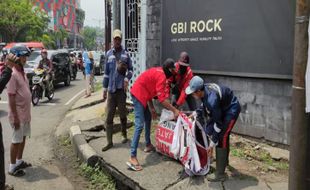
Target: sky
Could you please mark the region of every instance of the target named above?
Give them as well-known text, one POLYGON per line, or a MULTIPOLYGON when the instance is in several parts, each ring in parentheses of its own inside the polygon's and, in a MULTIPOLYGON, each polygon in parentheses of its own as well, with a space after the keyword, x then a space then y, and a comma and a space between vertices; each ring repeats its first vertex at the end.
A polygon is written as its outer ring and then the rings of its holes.
POLYGON ((81 0, 81 7, 85 12, 85 17, 84 26, 88 26, 99 27, 99 22, 102 29, 103 27, 104 29, 104 0, 81 0))

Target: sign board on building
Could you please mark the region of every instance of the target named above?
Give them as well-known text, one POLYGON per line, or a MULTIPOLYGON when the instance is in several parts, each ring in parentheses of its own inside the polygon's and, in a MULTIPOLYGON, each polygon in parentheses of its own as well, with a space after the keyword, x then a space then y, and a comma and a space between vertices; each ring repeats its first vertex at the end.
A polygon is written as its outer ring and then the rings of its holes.
POLYGON ((191 65, 194 71, 198 73, 256 77, 273 78, 286 78, 290 79, 292 75, 293 55, 294 19, 294 1, 272 0, 261 0, 257 1, 235 0, 162 0, 162 60, 169 57, 177 59, 181 51, 185 51, 189 52, 191 60, 191 65))

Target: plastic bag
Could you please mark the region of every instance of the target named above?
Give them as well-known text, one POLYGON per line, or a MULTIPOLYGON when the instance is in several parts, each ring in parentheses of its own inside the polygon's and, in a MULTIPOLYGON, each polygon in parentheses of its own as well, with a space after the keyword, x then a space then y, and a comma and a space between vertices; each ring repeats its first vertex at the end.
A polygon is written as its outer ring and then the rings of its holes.
POLYGON ((174 113, 172 111, 165 109, 163 109, 160 117, 160 123, 167 121, 171 121, 174 120, 174 113))

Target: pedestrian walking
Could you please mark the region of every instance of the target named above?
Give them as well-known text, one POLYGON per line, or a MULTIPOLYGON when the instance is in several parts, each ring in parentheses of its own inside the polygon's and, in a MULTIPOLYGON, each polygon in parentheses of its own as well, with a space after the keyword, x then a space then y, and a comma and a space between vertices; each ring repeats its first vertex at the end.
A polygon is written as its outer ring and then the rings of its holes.
POLYGON ((150 135, 151 122, 152 118, 156 120, 156 112, 152 100, 153 98, 157 98, 160 103, 167 109, 173 111, 176 118, 179 114, 179 110, 172 106, 169 101, 170 93, 170 86, 172 81, 171 79, 176 75, 174 63, 174 60, 168 59, 164 62, 162 67, 158 67, 152 68, 142 73, 136 80, 133 85, 131 89, 132 100, 134 105, 135 123, 135 129, 134 134, 131 145, 130 158, 126 163, 128 167, 135 171, 139 171, 143 169, 137 158, 137 149, 139 142, 140 136, 144 127, 145 133, 145 138, 146 148, 143 150, 146 152, 150 152, 155 149, 151 142, 150 135))
MULTIPOLYGON (((1 95, 3 91, 9 81, 11 77, 12 72, 12 68, 14 67, 16 60, 17 62, 17 58, 15 55, 11 54, 9 55, 8 55, 7 59, 3 59, 4 67, 3 71, 0 75, 0 93, 1 95)), ((5 167, 5 163, 4 154, 5 152, 3 142, 2 125, 0 121, 0 189, 9 190, 15 189, 10 185, 6 184, 5 167)))
POLYGON ((176 63, 175 65, 177 74, 175 78, 174 83, 172 90, 173 99, 172 101, 174 106, 178 107, 182 106, 185 102, 186 100, 189 110, 193 111, 197 108, 195 99, 190 95, 186 95, 185 90, 188 86, 190 81, 193 77, 193 75, 192 71, 190 67, 190 62, 189 64, 190 59, 188 53, 186 52, 182 52, 179 59, 176 63))
POLYGON ((208 175, 207 179, 210 181, 224 181, 226 178, 225 169, 229 164, 228 160, 229 154, 229 140, 230 134, 238 118, 241 109, 240 105, 236 96, 234 96, 233 92, 230 88, 220 85, 212 83, 206 83, 205 85, 203 79, 198 76, 196 76, 191 79, 189 86, 186 89, 186 94, 192 94, 196 99, 200 99, 202 103, 201 107, 196 110, 198 118, 206 118, 207 120, 205 125, 206 133, 211 139, 210 147, 207 154, 212 155, 214 147, 216 147, 216 171, 213 175, 208 175))
POLYGON ((113 31, 113 48, 107 52, 103 83, 103 101, 107 100, 106 121, 106 127, 107 145, 101 149, 105 151, 113 147, 113 119, 116 111, 116 107, 118 108, 118 112, 120 117, 121 125, 122 139, 122 143, 127 143, 127 115, 126 102, 128 86, 129 82, 132 77, 133 73, 133 68, 131 59, 129 54, 125 48, 121 46, 122 36, 122 32, 117 29, 113 31))
POLYGON ((85 71, 86 89, 86 94, 85 98, 87 98, 91 96, 91 80, 92 68, 92 64, 90 60, 87 52, 84 52, 83 55, 83 59, 85 71))
POLYGON ((26 75, 24 71, 24 67, 26 63, 27 58, 30 54, 30 50, 26 46, 22 45, 16 45, 9 51, 18 57, 18 63, 13 67, 11 79, 7 85, 8 100, 9 108, 8 118, 13 130, 12 140, 10 154, 10 162, 9 169, 8 173, 13 176, 19 177, 25 175, 24 168, 32 166, 31 164, 26 162, 22 159, 26 141, 26 136, 30 137, 31 131, 31 94, 28 80, 26 75))
POLYGON ((94 63, 95 65, 94 61, 94 57, 92 52, 90 51, 88 54, 89 58, 91 62, 91 75, 90 80, 91 92, 94 93, 95 91, 95 68, 94 63))

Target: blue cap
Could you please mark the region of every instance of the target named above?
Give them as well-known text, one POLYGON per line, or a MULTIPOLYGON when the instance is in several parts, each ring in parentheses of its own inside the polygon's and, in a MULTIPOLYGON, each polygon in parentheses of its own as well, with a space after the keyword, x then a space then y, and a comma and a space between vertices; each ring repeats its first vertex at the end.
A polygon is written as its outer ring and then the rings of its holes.
POLYGON ((185 92, 187 95, 192 94, 192 93, 197 91, 201 89, 202 89, 202 88, 204 84, 204 82, 202 78, 198 76, 194 76, 190 81, 189 85, 186 89, 185 92))

